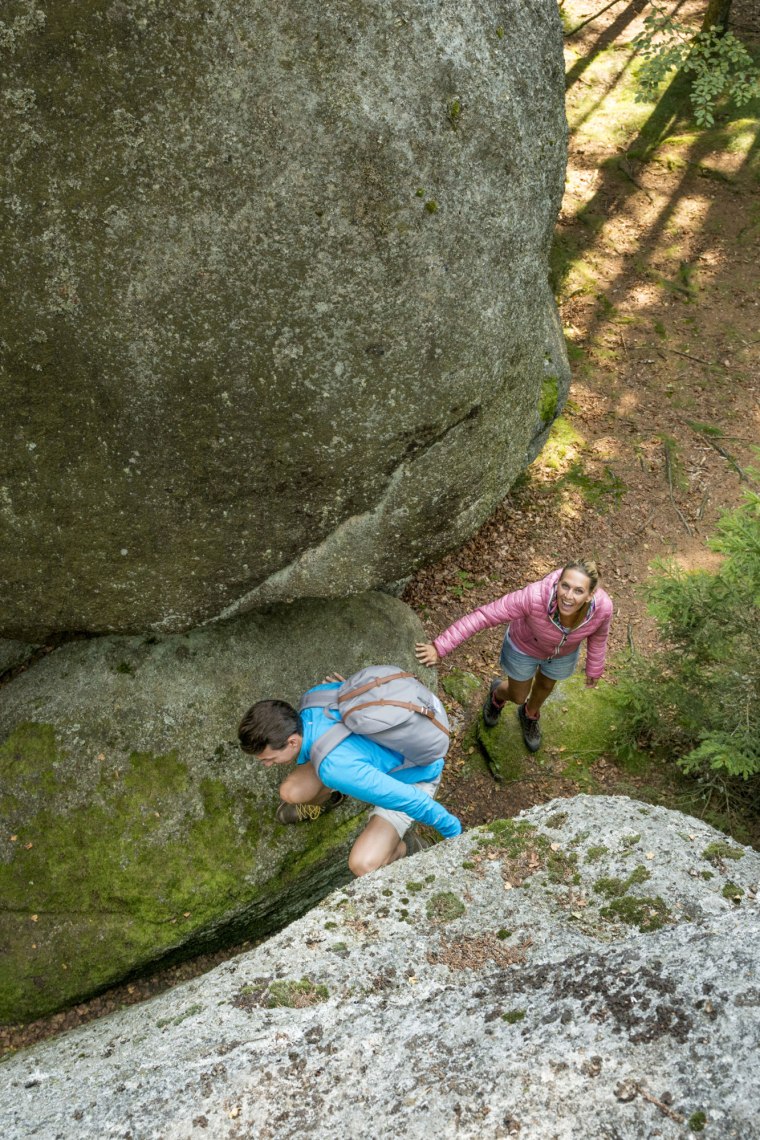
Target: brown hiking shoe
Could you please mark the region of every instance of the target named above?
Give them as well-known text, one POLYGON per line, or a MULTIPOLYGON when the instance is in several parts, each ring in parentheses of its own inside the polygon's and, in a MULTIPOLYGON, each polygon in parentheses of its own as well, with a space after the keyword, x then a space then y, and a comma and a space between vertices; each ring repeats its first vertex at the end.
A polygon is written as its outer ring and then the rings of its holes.
POLYGON ((323 804, 295 804, 281 801, 275 814, 275 819, 282 824, 291 824, 314 821, 338 806, 345 800, 346 795, 334 790, 327 801, 323 804))
POLYGON ((533 718, 528 716, 525 710, 525 703, 517 708, 517 713, 524 741, 529 751, 535 752, 540 748, 541 742, 541 731, 539 725, 539 717, 533 718))

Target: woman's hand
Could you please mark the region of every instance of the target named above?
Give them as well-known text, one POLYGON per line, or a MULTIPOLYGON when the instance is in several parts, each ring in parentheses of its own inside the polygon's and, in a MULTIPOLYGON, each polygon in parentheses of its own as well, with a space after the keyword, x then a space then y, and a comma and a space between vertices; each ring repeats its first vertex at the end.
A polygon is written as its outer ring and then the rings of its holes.
POLYGON ((585 687, 593 688, 597 686, 599 678, 593 678, 586 676, 585 681, 585 687))
POLYGON ((415 656, 420 663, 428 667, 435 667, 440 659, 437 651, 432 643, 416 643, 415 648, 415 656))
POLYGON ((341 684, 346 680, 341 674, 333 673, 328 675, 324 678, 322 682, 323 684, 340 682, 341 684))

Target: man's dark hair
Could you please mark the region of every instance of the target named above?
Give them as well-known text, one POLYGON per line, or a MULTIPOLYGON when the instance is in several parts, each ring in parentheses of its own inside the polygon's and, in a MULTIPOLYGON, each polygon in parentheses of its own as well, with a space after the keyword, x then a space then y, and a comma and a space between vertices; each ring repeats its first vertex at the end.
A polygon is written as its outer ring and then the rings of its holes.
POLYGON ((291 734, 303 735, 303 728, 300 716, 289 703, 279 700, 264 700, 256 703, 247 712, 240 723, 238 734, 242 750, 247 753, 258 754, 267 748, 278 749, 284 748, 291 734))

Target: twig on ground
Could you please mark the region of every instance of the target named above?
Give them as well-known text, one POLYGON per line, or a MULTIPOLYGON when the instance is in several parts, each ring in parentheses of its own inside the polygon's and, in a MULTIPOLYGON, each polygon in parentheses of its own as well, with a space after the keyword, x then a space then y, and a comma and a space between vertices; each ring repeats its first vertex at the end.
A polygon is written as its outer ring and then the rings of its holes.
POLYGON ((667 1104, 650 1093, 638 1082, 636 1086, 642 1098, 655 1105, 662 1113, 678 1123, 683 1123, 685 1119, 682 1115, 676 1112, 667 1104))
MULTIPOLYGON (((635 533, 636 535, 640 534, 650 525, 654 518, 656 514, 656 509, 653 509, 643 524, 639 527, 635 533)), ((643 468, 643 462, 642 464, 642 470, 643 468)))
POLYGON ((636 653, 633 636, 633 632, 631 620, 627 622, 627 641, 629 649, 632 655, 636 653))
POLYGON ((671 449, 667 440, 663 440, 663 445, 665 458, 670 500, 672 505, 683 525, 688 535, 692 538, 693 532, 689 523, 675 501, 673 487, 672 467, 671 456, 671 449))
POLYGON ((712 366, 717 362, 712 362, 685 352, 671 348, 666 346, 666 351, 670 352, 702 364, 708 366, 712 366))
POLYGON ((611 0, 607 4, 598 11, 594 13, 564 35, 564 39, 569 39, 575 35, 586 26, 600 17, 609 9, 617 4, 622 2, 622 0, 611 0))
POLYGON ((735 470, 742 481, 752 485, 752 481, 748 476, 744 470, 732 455, 724 449, 711 438, 705 435, 703 437, 717 453, 721 455, 735 470))
POLYGON ((617 168, 624 174, 635 187, 647 197, 650 202, 654 200, 649 192, 635 177, 627 164, 621 159, 616 164, 617 168))
POLYGON ((712 436, 706 432, 700 430, 687 421, 685 421, 690 428, 706 442, 733 467, 739 476, 740 480, 750 485, 755 485, 738 462, 731 454, 718 444, 712 436))
POLYGON ((709 491, 705 490, 700 506, 697 513, 697 520, 700 521, 702 520, 707 503, 709 499, 709 491))

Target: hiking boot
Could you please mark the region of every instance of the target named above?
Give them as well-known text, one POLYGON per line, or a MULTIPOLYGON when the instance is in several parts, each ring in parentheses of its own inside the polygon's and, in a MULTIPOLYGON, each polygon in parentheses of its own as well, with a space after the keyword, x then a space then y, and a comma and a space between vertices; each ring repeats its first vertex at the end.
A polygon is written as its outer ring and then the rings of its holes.
POLYGON ((541 742, 541 733, 538 717, 533 718, 527 715, 525 708, 525 703, 517 708, 517 714, 520 724, 524 741, 529 751, 535 752, 540 748, 541 742))
POLYGON ((314 821, 338 806, 345 800, 346 795, 334 790, 327 801, 322 804, 295 804, 281 801, 275 814, 275 819, 282 824, 291 824, 314 821))
POLYGON ((407 857, 421 852, 427 849, 433 845, 433 840, 427 837, 420 835, 413 827, 408 829, 404 837, 404 842, 406 846, 407 857))
POLYGON ((484 724, 488 727, 494 727, 497 723, 505 703, 497 704, 494 698, 495 691, 501 683, 501 678, 497 677, 491 683, 488 694, 483 705, 483 718, 484 724))

